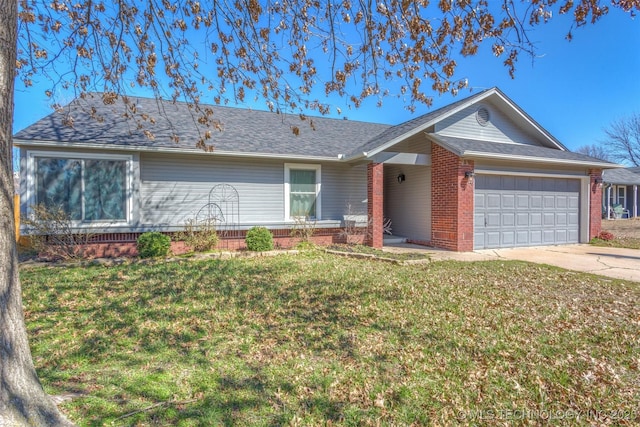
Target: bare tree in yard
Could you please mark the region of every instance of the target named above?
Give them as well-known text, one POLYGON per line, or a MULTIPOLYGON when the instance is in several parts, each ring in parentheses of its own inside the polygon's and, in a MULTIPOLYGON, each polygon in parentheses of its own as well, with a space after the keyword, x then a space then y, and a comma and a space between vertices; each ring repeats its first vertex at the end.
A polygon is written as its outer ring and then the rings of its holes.
POLYGON ((607 137, 606 142, 607 151, 610 157, 616 161, 634 166, 640 166, 640 113, 635 113, 628 117, 614 121, 605 131, 607 137))
POLYGON ((600 159, 602 160, 609 161, 610 157, 609 154, 603 145, 593 144, 587 144, 589 145, 584 145, 578 148, 576 152, 600 159))
MULTIPOLYGON (((142 128, 155 117, 127 102, 126 94, 152 93, 155 97, 186 101, 191 105, 194 120, 210 127, 202 135, 198 145, 207 150, 218 123, 200 99, 206 97, 216 103, 262 99, 272 111, 300 113, 311 109, 325 115, 332 110, 324 95, 338 95, 355 107, 371 96, 380 103, 387 97, 401 97, 411 111, 421 104, 431 105, 432 95, 449 92, 455 94, 466 87, 467 81, 456 76, 457 60, 477 53, 481 43, 488 44, 513 77, 519 53, 535 53, 527 31, 551 19, 554 14, 572 14, 568 37, 574 27, 596 22, 608 12, 608 7, 590 0, 557 4, 555 0, 533 0, 523 3, 506 0, 491 5, 485 0, 429 2, 425 0, 338 1, 286 0, 240 0, 211 2, 155 0, 106 2, 99 0, 0 0, 0 134, 2 149, 0 164, 2 227, 0 231, 0 324, 1 334, 0 425, 64 425, 68 423, 42 389, 31 360, 22 311, 12 213, 13 193, 11 150, 14 76, 30 87, 37 80, 48 79, 52 84, 47 93, 51 98, 61 88, 83 98, 90 91, 102 92, 104 104, 115 104, 118 99, 124 100, 123 115, 142 128)), ((638 0, 612 0, 610 5, 633 15, 640 7, 638 0)), ((65 117, 66 125, 73 126, 74 116, 65 117)))

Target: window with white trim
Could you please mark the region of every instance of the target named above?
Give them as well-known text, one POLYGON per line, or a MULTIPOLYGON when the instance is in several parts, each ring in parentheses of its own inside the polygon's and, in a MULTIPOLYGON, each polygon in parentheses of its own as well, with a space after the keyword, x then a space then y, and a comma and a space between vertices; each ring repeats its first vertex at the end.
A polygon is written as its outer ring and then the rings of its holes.
POLYGON ((86 158, 82 156, 62 156, 47 153, 32 155, 32 161, 33 181, 34 185, 33 202, 50 207, 59 207, 68 214, 71 220, 89 222, 123 222, 128 220, 128 171, 129 163, 127 157, 86 158))
POLYGON ((618 186, 617 189, 617 203, 621 205, 626 208, 626 186, 618 186))
POLYGON ((321 169, 320 165, 295 164, 285 164, 285 214, 286 220, 290 220, 294 218, 299 217, 314 219, 319 219, 321 216, 320 191, 321 187, 321 169))

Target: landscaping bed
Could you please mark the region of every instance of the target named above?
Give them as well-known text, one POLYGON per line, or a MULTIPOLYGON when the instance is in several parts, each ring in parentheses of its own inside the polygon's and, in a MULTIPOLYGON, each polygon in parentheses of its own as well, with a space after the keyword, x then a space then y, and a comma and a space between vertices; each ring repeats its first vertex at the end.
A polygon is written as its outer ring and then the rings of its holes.
POLYGON ((48 394, 76 396, 60 406, 65 414, 80 426, 233 425, 262 426, 285 425, 521 425, 635 425, 639 424, 640 285, 523 262, 438 262, 405 266, 340 257, 320 251, 308 251, 295 255, 104 266, 69 267, 35 266, 21 271, 26 319, 36 368, 48 394), (513 418, 526 412, 528 418, 513 418))
POLYGON ((614 239, 593 239, 591 243, 599 246, 620 247, 634 249, 640 249, 640 218, 634 218, 630 219, 610 220, 602 220, 602 230, 611 234, 614 239))

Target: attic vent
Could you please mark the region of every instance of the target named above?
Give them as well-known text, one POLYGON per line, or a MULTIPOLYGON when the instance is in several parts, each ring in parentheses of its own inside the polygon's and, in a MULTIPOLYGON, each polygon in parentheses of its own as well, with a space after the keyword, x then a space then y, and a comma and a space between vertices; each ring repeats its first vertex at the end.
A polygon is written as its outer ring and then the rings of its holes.
POLYGON ((488 109, 484 107, 480 107, 477 111, 476 114, 476 118, 478 123, 482 126, 486 126, 488 123, 490 119, 490 114, 488 109))

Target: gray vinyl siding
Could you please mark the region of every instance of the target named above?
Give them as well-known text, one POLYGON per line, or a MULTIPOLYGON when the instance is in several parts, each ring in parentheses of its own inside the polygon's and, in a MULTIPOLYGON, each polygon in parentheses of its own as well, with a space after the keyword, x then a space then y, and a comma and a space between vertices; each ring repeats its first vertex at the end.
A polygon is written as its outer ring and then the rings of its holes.
POLYGON ((367 199, 367 163, 352 166, 345 164, 339 164, 323 164, 321 172, 322 180, 321 192, 322 202, 322 219, 338 220, 342 220, 344 215, 348 214, 357 215, 366 215, 367 211, 367 202, 362 203, 367 199))
POLYGON ((392 220, 392 235, 418 240, 431 241, 431 168, 426 166, 384 165, 384 217, 392 220), (405 174, 405 181, 399 184, 396 177, 400 174, 405 174))
POLYGON ((496 142, 515 143, 530 145, 542 145, 530 135, 522 131, 513 120, 509 119, 507 115, 490 104, 488 103, 479 105, 472 105, 448 117, 436 124, 435 133, 447 136, 496 142), (488 108, 490 115, 490 119, 486 126, 481 126, 476 119, 476 111, 481 107, 488 108))
MULTIPOLYGON (((239 223, 244 224, 265 224, 282 223, 284 219, 284 161, 265 159, 241 159, 206 156, 173 156, 162 154, 142 154, 141 159, 141 218, 143 226, 181 226, 186 219, 193 217, 209 201, 209 193, 216 184, 226 183, 232 185, 239 193, 239 223)), ((343 164, 321 163, 321 220, 341 220, 350 202, 366 214, 366 205, 361 202, 366 199, 366 164, 355 166, 343 164)), ((318 164, 310 162, 305 164, 318 164)))
POLYGON ((431 142, 427 138, 423 132, 419 133, 408 138, 408 139, 397 144, 385 151, 395 152, 410 153, 427 154, 431 154, 431 142))
POLYGON ((283 162, 279 161, 224 158, 215 158, 211 156, 177 156, 145 153, 141 157, 141 221, 145 225, 179 226, 186 220, 194 217, 209 200, 209 193, 216 184, 231 184, 239 193, 239 223, 267 223, 283 220, 284 207, 283 188, 283 162))

